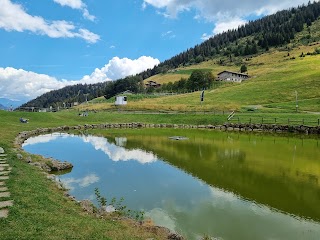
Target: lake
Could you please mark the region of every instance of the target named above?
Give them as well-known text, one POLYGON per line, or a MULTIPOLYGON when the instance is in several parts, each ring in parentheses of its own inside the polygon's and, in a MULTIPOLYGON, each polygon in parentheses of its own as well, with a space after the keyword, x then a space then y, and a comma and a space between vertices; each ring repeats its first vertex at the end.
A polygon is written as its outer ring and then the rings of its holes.
POLYGON ((72 134, 56 133, 33 137, 27 140, 23 145, 23 149, 28 152, 54 158, 63 161, 71 162, 74 166, 71 172, 57 176, 77 200, 89 199, 97 204, 94 192, 95 187, 110 201, 113 197, 124 198, 124 205, 133 210, 144 210, 146 217, 151 218, 156 225, 164 226, 183 235, 188 239, 199 239, 205 235, 220 239, 320 239, 320 140, 314 137, 287 135, 269 135, 201 130, 171 129, 110 129, 108 130, 94 130, 72 134), (179 140, 170 139, 171 136, 182 136, 187 138, 179 140))

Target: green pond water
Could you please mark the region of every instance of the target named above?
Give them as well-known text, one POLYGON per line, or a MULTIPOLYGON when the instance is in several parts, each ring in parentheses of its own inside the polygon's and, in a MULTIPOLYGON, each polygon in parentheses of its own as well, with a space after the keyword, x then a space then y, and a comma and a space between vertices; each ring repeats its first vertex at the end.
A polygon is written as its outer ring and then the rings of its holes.
POLYGON ((73 163, 74 167, 71 172, 57 176, 78 200, 90 199, 97 204, 93 189, 98 188, 107 199, 125 197, 124 205, 131 209, 145 211, 145 216, 152 219, 155 224, 167 227, 189 239, 199 239, 205 235, 221 239, 320 239, 320 141, 317 137, 309 138, 305 136, 248 134, 244 133, 173 129, 114 129, 110 130, 94 130, 84 133, 73 134, 59 133, 50 134, 29 138, 22 147, 29 152, 73 163), (173 136, 182 136, 188 138, 180 140, 169 139, 173 136))

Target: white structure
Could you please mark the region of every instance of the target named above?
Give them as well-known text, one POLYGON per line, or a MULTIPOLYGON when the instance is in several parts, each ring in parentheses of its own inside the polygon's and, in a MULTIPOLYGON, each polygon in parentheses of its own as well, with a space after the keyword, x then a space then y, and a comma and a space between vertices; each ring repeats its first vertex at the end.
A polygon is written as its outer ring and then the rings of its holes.
POLYGON ((116 96, 115 101, 115 105, 126 105, 127 103, 127 96, 116 96))

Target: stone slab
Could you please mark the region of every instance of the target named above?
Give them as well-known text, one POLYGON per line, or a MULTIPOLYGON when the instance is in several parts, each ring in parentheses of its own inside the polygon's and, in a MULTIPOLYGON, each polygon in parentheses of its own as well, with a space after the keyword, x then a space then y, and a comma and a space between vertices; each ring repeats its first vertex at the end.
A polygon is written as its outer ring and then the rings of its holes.
POLYGON ((0 164, 0 167, 9 167, 9 164, 0 164))
POLYGON ((3 209, 1 210, 0 211, 0 218, 7 218, 8 217, 9 211, 8 209, 3 209))
POLYGON ((5 170, 5 168, 4 167, 0 167, 0 172, 5 170))
POLYGON ((8 180, 9 178, 9 176, 0 176, 0 180, 8 180))
POLYGON ((10 197, 10 192, 0 192, 0 198, 3 197, 3 198, 8 197, 10 197))
POLYGON ((0 158, 0 161, 6 161, 8 159, 6 158, 0 158))
POLYGON ((0 164, 6 164, 6 161, 0 161, 0 164))
POLYGON ((0 187, 0 192, 4 192, 9 190, 8 189, 7 187, 0 187))
POLYGON ((0 176, 5 176, 10 174, 10 171, 0 171, 0 176))
POLYGON ((4 208, 13 206, 13 201, 11 200, 9 201, 3 201, 1 202, 0 200, 0 208, 4 208))
POLYGON ((0 182, 0 186, 4 186, 5 184, 5 182, 0 182))
POLYGON ((0 154, 4 154, 5 152, 3 148, 1 146, 0 148, 0 154))
POLYGON ((0 192, 4 192, 9 190, 8 189, 7 187, 0 187, 0 192))
POLYGON ((8 155, 6 154, 0 154, 0 157, 6 157, 8 155))

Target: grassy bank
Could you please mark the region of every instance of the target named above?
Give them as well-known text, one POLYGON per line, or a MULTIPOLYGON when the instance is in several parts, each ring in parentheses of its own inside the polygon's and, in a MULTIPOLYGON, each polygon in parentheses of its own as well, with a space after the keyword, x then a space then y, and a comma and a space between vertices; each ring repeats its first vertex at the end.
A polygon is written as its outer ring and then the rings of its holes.
POLYGON ((112 116, 109 120, 107 115, 99 114, 85 118, 79 117, 76 112, 42 113, 21 113, 0 111, 0 146, 4 148, 8 154, 8 162, 12 168, 12 172, 9 179, 6 184, 11 194, 11 198, 14 202, 14 206, 10 209, 10 213, 8 219, 0 219, 0 239, 111 239, 146 239, 150 238, 159 239, 166 239, 166 233, 162 230, 156 231, 148 229, 144 227, 135 227, 131 221, 115 221, 111 219, 100 219, 84 213, 80 206, 63 195, 63 190, 59 190, 40 170, 18 159, 16 153, 13 148, 13 142, 15 137, 19 132, 33 129, 41 127, 49 127, 65 125, 72 125, 120 120, 119 116, 112 116), (28 124, 23 124, 18 121, 21 116, 31 119, 28 124))

